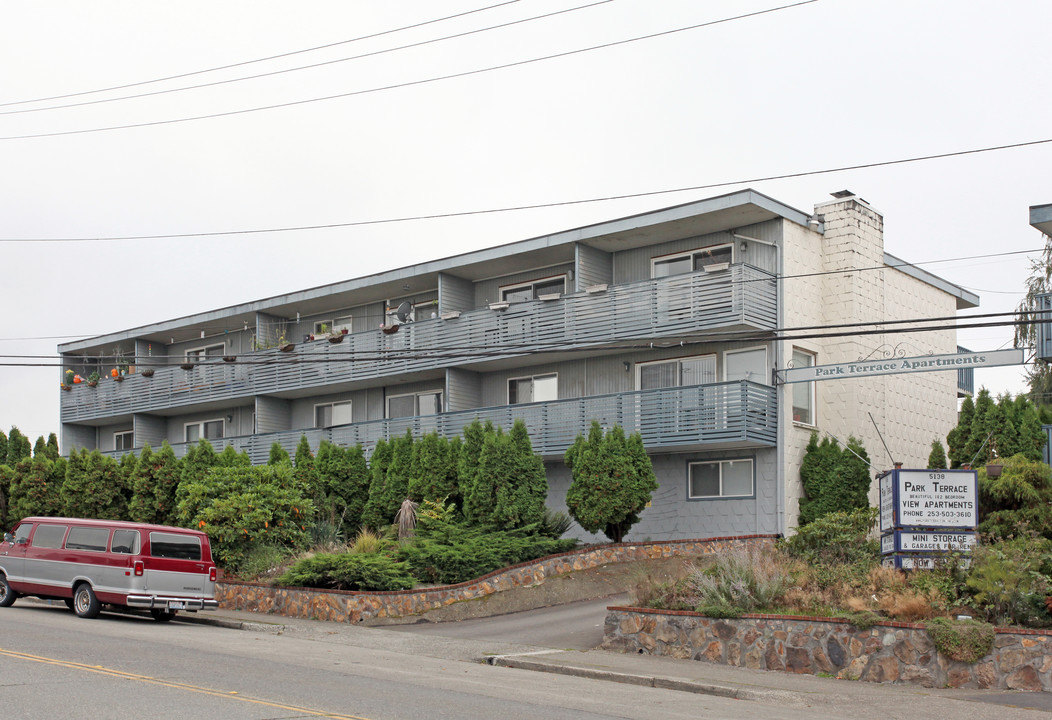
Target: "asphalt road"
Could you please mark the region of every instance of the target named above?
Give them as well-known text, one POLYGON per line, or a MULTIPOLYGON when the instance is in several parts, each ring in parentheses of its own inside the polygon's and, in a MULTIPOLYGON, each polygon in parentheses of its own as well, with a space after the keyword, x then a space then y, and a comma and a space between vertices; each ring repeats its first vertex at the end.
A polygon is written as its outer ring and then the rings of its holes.
POLYGON ((452 638, 476 640, 493 640, 569 650, 588 650, 599 646, 603 639, 603 628, 608 606, 622 604, 627 601, 627 593, 606 598, 573 602, 567 604, 499 616, 444 623, 422 623, 390 626, 388 630, 452 638))
MULTIPOLYGON (((92 621, 79 619, 65 609, 22 602, 0 611, 0 716, 28 720, 74 717, 224 720, 325 717, 394 720, 500 718, 504 720, 596 720, 620 718, 718 719, 743 718, 744 703, 730 699, 483 665, 383 648, 385 644, 400 646, 401 635, 382 629, 343 627, 330 633, 318 629, 306 635, 238 631, 206 624, 160 624, 145 618, 106 615, 92 621)), ((823 717, 805 709, 760 705, 763 717, 791 720, 819 720, 823 717)))

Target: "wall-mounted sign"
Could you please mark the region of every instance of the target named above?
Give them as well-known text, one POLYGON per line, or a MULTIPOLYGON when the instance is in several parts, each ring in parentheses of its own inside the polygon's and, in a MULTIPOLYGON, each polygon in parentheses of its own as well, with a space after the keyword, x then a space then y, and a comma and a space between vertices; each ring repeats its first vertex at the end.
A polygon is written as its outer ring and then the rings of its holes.
POLYGON ((928 529, 946 528, 959 529, 974 529, 978 523, 977 472, 970 470, 917 470, 895 469, 879 477, 880 499, 880 528, 882 533, 895 529, 913 528, 928 529))
POLYGON ((785 383, 810 382, 819 380, 844 379, 878 375, 988 367, 1024 364, 1023 349, 1013 349, 925 356, 905 358, 877 359, 863 361, 776 370, 775 374, 776 382, 785 383))

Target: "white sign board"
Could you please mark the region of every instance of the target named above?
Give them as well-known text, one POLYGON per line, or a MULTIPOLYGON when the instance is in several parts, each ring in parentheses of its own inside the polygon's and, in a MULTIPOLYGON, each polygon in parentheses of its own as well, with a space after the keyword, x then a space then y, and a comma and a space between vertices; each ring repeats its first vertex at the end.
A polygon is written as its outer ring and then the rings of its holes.
POLYGON ((844 379, 877 375, 964 369, 1024 364, 1024 354, 1022 349, 1013 349, 925 356, 905 358, 878 359, 844 363, 785 369, 776 371, 776 378, 784 383, 810 382, 819 380, 844 379))
POLYGON ((894 525, 894 510, 895 506, 894 499, 893 476, 890 472, 880 477, 879 482, 880 514, 880 528, 881 532, 891 529, 894 525))
POLYGON ((974 528, 978 525, 977 474, 973 471, 896 470, 891 473, 895 478, 895 497, 898 513, 896 526, 934 528, 939 527, 962 528, 974 528))
POLYGON ((899 531, 898 536, 899 551, 906 552, 927 552, 970 551, 977 543, 975 533, 931 532, 921 532, 899 531))

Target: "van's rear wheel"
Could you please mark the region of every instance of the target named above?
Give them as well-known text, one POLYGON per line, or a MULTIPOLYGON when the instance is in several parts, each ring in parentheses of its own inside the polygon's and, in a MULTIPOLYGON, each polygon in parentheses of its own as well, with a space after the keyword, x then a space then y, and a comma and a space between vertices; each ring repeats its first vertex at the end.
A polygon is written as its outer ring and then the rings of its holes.
POLYGON ((174 611, 162 609, 151 609, 151 615, 156 621, 163 622, 167 622, 173 619, 176 615, 178 611, 174 611))
POLYGON ((1 575, 0 576, 0 607, 9 607, 15 602, 17 595, 10 586, 6 577, 1 575))
POLYGON ((90 586, 86 583, 82 583, 75 588, 73 600, 74 605, 73 609, 78 617, 90 619, 98 616, 101 610, 101 604, 90 586))

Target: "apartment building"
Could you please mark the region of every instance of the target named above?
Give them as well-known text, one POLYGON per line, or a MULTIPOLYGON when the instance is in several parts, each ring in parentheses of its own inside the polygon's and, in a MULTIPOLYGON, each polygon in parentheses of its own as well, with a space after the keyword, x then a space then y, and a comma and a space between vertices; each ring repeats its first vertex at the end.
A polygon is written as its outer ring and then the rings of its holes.
POLYGON ((880 436, 900 462, 924 466, 932 439, 942 439, 957 420, 958 372, 948 371, 783 385, 775 384, 776 369, 894 356, 952 353, 957 350, 954 330, 906 333, 871 323, 948 316, 979 303, 976 295, 884 253, 882 218, 866 201, 848 193, 805 213, 753 190, 734 193, 71 343, 59 346, 65 365, 85 377, 95 369, 104 376, 96 388, 81 384, 60 394, 63 448, 90 447, 116 455, 167 440, 179 455, 203 436, 219 449, 231 445, 263 463, 274 441, 292 451, 304 433, 315 448, 322 439, 371 450, 377 441, 410 432, 456 435, 476 418, 507 428, 521 417, 548 469, 550 506, 562 510, 570 478, 562 453, 594 420, 641 433, 661 485, 629 538, 662 539, 785 532, 796 525, 801 455, 812 430, 862 439, 879 470, 886 466, 880 436), (823 329, 846 325, 849 334, 823 329))

